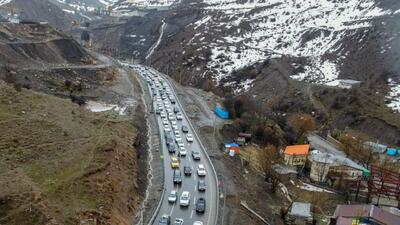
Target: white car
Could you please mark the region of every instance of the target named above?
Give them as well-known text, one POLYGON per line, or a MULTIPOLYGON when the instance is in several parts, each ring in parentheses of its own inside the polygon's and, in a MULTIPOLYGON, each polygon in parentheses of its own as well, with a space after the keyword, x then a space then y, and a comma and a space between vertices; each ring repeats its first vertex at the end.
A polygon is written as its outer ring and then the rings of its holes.
POLYGON ((195 225, 203 225, 203 222, 199 221, 196 221, 192 224, 195 225))
POLYGON ((198 167, 197 172, 198 176, 206 176, 206 172, 205 168, 203 164, 199 164, 198 167))
POLYGON ((174 134, 175 136, 179 135, 180 137, 180 131, 178 130, 174 130, 174 134))
POLYGON ((173 190, 172 190, 170 194, 168 196, 168 202, 173 203, 175 203, 177 199, 177 193, 178 195, 177 191, 173 190))
POLYGON ((179 120, 183 120, 183 117, 181 113, 180 112, 176 114, 176 119, 179 120))
POLYGON ((166 118, 166 114, 163 112, 161 112, 160 115, 161 118, 166 118))
POLYGON ((168 119, 171 121, 175 120, 175 117, 174 116, 170 116, 169 114, 168 119))
POLYGON ((187 191, 183 191, 181 196, 180 199, 180 206, 189 206, 190 202, 190 193, 187 191))
POLYGON ((193 142, 193 135, 191 134, 187 134, 186 137, 187 141, 189 142, 193 142))
POLYGON ((187 155, 187 151, 184 147, 180 147, 179 151, 179 155, 182 156, 186 156, 187 155))
POLYGON ((171 131, 171 127, 170 129, 169 125, 165 125, 164 128, 165 133, 166 132, 170 132, 171 131))
POLYGON ((177 145, 180 147, 184 147, 184 143, 181 141, 177 141, 177 145))
POLYGON ((178 125, 172 125, 172 127, 174 131, 178 130, 179 132, 179 128, 178 125))
POLYGON ((172 125, 177 125, 177 121, 176 123, 175 118, 171 118, 173 119, 170 119, 172 125))
POLYGON ((184 221, 182 218, 176 218, 173 224, 174 225, 183 225, 184 221))
POLYGON ((169 122, 167 119, 163 119, 163 125, 168 125, 169 123, 169 122))
POLYGON ((175 140, 177 143, 182 142, 182 138, 179 136, 175 136, 175 140))

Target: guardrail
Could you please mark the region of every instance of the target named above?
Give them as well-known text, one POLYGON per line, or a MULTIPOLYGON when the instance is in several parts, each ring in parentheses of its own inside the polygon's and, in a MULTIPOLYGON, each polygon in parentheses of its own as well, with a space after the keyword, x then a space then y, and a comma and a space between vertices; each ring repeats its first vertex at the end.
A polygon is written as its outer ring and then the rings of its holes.
POLYGON ((167 77, 160 73, 160 74, 168 83, 171 87, 171 89, 174 94, 176 98, 177 102, 182 109, 182 111, 187 120, 189 125, 193 131, 202 149, 206 156, 206 157, 210 164, 214 174, 215 180, 217 186, 216 191, 216 219, 215 223, 217 223, 219 211, 219 194, 218 179, 216 171, 212 163, 211 159, 208 154, 206 148, 202 143, 201 140, 198 135, 184 109, 180 102, 177 94, 175 91, 175 85, 172 84, 168 77, 167 77))
MULTIPOLYGON (((165 194, 165 173, 164 158, 163 160, 162 173, 162 177, 163 189, 161 194, 160 199, 156 208, 151 218, 148 223, 148 225, 152 225, 154 222, 158 214, 163 202, 165 194)), ((157 117, 155 113, 153 111, 153 115, 156 123, 159 130, 159 138, 161 143, 162 138, 161 137, 161 128, 160 128, 158 123, 157 122, 157 117)), ((152 99, 152 95, 148 93, 151 93, 151 91, 146 82, 145 85, 147 89, 147 93, 150 98, 151 101, 152 99)), ((160 151, 163 152, 163 145, 164 144, 160 143, 160 151)), ((154 102, 151 102, 152 107, 154 107, 154 102)), ((142 75, 139 76, 142 78, 140 78, 143 82, 143 78, 142 75)), ((143 83, 139 81, 141 86, 143 85, 143 83)), ((147 106, 145 106, 146 108, 146 113, 147 111, 147 106)), ((143 91, 145 91, 143 87, 142 86, 143 91)), ((141 223, 144 224, 144 221, 141 223)))

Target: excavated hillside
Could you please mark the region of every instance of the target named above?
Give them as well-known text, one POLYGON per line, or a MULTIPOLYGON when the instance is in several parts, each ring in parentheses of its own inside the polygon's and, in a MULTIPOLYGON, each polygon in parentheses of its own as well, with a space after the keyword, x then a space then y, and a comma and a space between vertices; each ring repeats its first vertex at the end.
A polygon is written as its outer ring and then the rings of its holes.
POLYGON ((11 86, 0 80, 0 168, 2 172, 0 176, 0 185, 3 189, 0 193, 0 224, 28 225, 37 224, 77 224, 87 221, 83 224, 129 224, 139 206, 138 173, 137 151, 132 147, 137 129, 130 119, 114 119, 102 114, 95 114, 75 104, 68 100, 24 89, 18 92, 11 86))
POLYGON ((43 224, 115 224, 126 225, 131 224, 140 206, 146 184, 144 179, 146 169, 138 158, 145 160, 144 150, 140 143, 146 143, 138 137, 138 130, 143 130, 144 113, 140 104, 139 88, 131 83, 126 72, 114 65, 111 59, 84 49, 77 42, 47 25, 0 23, 0 171, 0 224, 20 225, 43 224), (107 112, 98 112, 98 107, 113 105, 107 112))

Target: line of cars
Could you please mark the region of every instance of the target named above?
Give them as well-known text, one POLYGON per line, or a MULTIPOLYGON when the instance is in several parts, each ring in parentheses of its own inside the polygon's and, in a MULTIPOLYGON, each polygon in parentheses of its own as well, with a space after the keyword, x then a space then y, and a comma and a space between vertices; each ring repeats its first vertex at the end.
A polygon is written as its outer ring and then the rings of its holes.
MULTIPOLYGON (((173 170, 173 181, 174 185, 180 185, 184 181, 183 176, 188 177, 192 176, 192 165, 188 165, 189 160, 185 159, 186 163, 183 167, 183 175, 181 169, 181 158, 187 156, 188 150, 184 140, 189 145, 194 142, 194 137, 189 131, 189 127, 181 123, 183 116, 169 87, 162 79, 155 74, 152 75, 154 76, 148 75, 146 79, 147 82, 151 88, 156 105, 155 112, 161 119, 164 133, 164 137, 167 148, 170 155, 170 165, 173 170)), ((191 202, 191 195, 189 191, 182 191, 180 197, 177 190, 172 190, 168 197, 168 202, 173 205, 179 201, 180 207, 189 207, 191 202)), ((197 166, 197 172, 198 180, 196 185, 198 193, 204 193, 206 190, 206 184, 205 180, 201 178, 206 176, 207 173, 204 165, 199 163, 197 166)), ((183 225, 185 221, 181 218, 176 218, 172 223, 170 214, 163 214, 159 221, 159 225, 183 225)), ((195 208, 196 212, 201 214, 205 212, 206 208, 206 199, 203 197, 199 197, 195 202, 195 208)), ((190 150, 193 161, 197 162, 201 160, 201 153, 195 150, 190 150)), ((194 221, 193 225, 203 225, 202 221, 194 221)))

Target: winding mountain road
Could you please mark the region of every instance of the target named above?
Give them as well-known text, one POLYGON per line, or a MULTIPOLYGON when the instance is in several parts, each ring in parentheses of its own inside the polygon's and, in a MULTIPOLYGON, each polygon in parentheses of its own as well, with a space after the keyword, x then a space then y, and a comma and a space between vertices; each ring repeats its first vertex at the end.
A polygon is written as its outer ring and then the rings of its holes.
MULTIPOLYGON (((163 120, 158 113, 156 119, 160 132, 162 159, 164 162, 164 194, 153 221, 149 224, 155 225, 159 224, 160 218, 164 215, 169 215, 171 218, 171 225, 176 218, 184 219, 184 225, 191 225, 196 221, 200 221, 205 225, 216 225, 218 216, 218 185, 217 176, 210 159, 207 154, 205 149, 189 120, 171 84, 165 75, 151 68, 139 65, 131 65, 130 67, 146 81, 150 92, 153 96, 153 101, 150 105, 155 109, 158 107, 156 99, 160 94, 162 87, 155 87, 155 81, 166 84, 166 90, 170 90, 170 95, 174 96, 176 103, 172 104, 169 99, 163 100, 163 107, 165 113, 165 100, 173 107, 178 107, 183 116, 182 120, 177 120, 177 124, 179 128, 180 135, 187 151, 187 155, 180 157, 180 170, 182 173, 182 184, 178 185, 173 183, 173 170, 171 167, 171 157, 175 154, 169 154, 164 135, 164 129, 163 120), (190 203, 189 207, 184 207, 180 206, 179 199, 183 191, 190 191, 190 203), (204 213, 197 213, 195 209, 196 203, 200 197, 206 199, 206 209, 204 213), (168 202, 168 196, 172 190, 176 190, 178 194, 177 202, 172 204, 168 202), (186 134, 181 131, 182 126, 186 126, 190 129, 188 133, 193 134, 194 142, 188 142, 186 138, 186 134), (198 177, 197 172, 198 164, 203 164, 208 174, 204 177, 198 177), (198 191, 197 186, 199 180, 204 180, 206 185, 206 191, 202 192, 198 191), (183 166, 190 166, 192 169, 192 176, 186 176, 183 173, 183 166), (201 158, 199 162, 192 159, 192 151, 199 151, 201 158)), ((170 128, 172 126, 171 121, 167 121, 170 128)))

